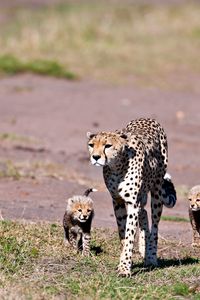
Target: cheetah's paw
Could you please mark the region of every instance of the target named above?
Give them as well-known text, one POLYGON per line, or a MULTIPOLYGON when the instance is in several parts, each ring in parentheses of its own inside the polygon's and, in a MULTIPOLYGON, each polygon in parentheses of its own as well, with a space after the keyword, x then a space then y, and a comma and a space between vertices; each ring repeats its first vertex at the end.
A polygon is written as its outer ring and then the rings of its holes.
POLYGON ((200 241, 199 243, 195 242, 193 242, 192 245, 193 248, 200 248, 200 241))
POLYGON ((157 258, 153 257, 150 258, 145 260, 144 265, 146 267, 157 267, 158 265, 157 258))
POLYGON ((118 276, 123 277, 131 277, 131 271, 129 267, 125 265, 122 265, 120 264, 117 269, 117 272, 118 276))

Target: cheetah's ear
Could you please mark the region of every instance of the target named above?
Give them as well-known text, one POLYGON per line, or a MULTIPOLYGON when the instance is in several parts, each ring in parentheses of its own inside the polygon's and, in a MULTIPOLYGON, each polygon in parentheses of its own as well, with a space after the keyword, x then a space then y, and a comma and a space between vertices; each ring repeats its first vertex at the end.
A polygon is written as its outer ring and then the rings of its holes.
POLYGON ((69 203, 67 204, 71 204, 74 203, 74 199, 73 198, 69 198, 67 202, 69 203))
POLYGON ((90 139, 96 136, 96 134, 92 134, 91 132, 87 132, 87 138, 90 139))

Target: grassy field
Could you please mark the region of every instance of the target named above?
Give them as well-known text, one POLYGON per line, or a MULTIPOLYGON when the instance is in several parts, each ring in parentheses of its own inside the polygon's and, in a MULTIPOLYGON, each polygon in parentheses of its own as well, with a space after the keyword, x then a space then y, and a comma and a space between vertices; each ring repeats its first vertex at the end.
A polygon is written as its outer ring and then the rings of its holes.
POLYGON ((7 74, 11 75, 28 72, 35 74, 53 76, 51 77, 63 78, 70 79, 68 80, 76 79, 77 76, 73 73, 69 71, 68 71, 60 64, 55 61, 53 61, 45 59, 31 59, 27 61, 26 62, 17 58, 13 55, 2 55, 4 56, 0 56, 0 71, 7 74))
POLYGON ((167 6, 134 4, 127 1, 91 1, 69 2, 65 4, 37 9, 20 8, 12 9, 1 9, 0 15, 5 16, 0 28, 0 53, 4 56, 0 57, 0 71, 11 73, 27 71, 61 77, 68 77, 93 78, 120 83, 131 82, 136 79, 143 83, 164 84, 171 75, 179 77, 184 73, 200 74, 200 58, 199 54, 200 44, 200 5, 190 3, 177 6, 172 4, 167 6))
POLYGON ((63 233, 60 224, 41 223, 41 224, 32 223, 0 221, 0 298, 4 300, 11 299, 200 299, 200 259, 198 258, 199 253, 177 242, 165 240, 160 240, 159 247, 159 268, 152 269, 147 269, 143 268, 142 261, 137 252, 134 255, 134 263, 133 274, 131 278, 120 278, 116 276, 115 269, 117 265, 119 257, 119 245, 117 233, 107 230, 97 229, 93 232, 91 257, 85 258, 69 249, 65 248, 63 244, 63 233))

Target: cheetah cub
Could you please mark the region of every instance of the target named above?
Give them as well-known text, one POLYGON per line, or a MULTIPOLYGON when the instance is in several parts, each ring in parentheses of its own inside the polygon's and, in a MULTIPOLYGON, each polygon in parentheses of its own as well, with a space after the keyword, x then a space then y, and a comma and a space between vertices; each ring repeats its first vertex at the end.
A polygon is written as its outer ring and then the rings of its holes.
POLYGON ((200 247, 200 185, 196 185, 198 186, 195 186, 190 190, 188 195, 189 205, 189 216, 193 231, 193 239, 192 246, 195 247, 200 247))
POLYGON ((76 195, 68 199, 66 211, 63 218, 64 235, 64 239, 67 245, 71 245, 71 246, 79 251, 81 251, 83 255, 89 256, 90 251, 91 229, 91 225, 94 214, 93 201, 88 195, 92 192, 98 191, 95 189, 87 189, 83 195, 76 195))

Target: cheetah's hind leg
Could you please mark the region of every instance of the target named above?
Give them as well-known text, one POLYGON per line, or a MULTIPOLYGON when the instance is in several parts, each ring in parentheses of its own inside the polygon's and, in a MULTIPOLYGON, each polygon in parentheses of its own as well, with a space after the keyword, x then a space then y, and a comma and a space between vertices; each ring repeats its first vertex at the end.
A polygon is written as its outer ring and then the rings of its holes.
POLYGON ((163 203, 161 197, 160 198, 161 192, 161 186, 157 185, 155 188, 151 193, 151 220, 152 220, 150 236, 146 254, 145 257, 145 265, 148 266, 152 265, 153 266, 157 266, 157 253, 158 233, 158 227, 160 219, 162 213, 163 203))
POLYGON ((143 208, 142 207, 139 213, 139 252, 142 258, 144 258, 146 257, 149 241, 150 236, 149 227, 147 211, 143 208))
POLYGON ((140 208, 141 206, 139 213, 139 252, 142 258, 145 258, 148 246, 150 236, 149 227, 148 216, 147 212, 144 208, 147 202, 147 193, 143 193, 140 197, 139 195, 140 208))

